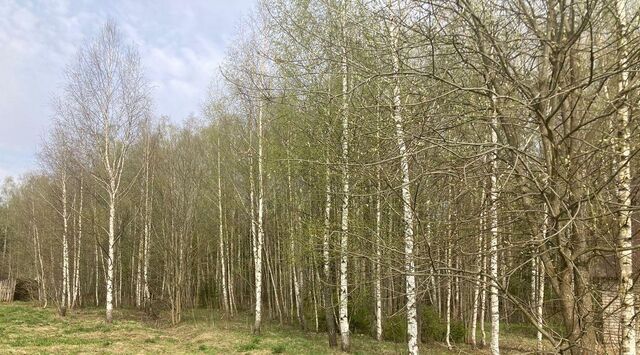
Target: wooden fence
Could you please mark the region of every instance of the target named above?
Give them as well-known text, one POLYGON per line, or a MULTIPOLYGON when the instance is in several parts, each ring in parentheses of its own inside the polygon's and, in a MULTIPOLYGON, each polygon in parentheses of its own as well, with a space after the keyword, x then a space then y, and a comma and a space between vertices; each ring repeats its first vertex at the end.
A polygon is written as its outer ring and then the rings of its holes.
POLYGON ((12 302, 14 297, 15 290, 16 284, 16 280, 12 279, 6 279, 8 280, 4 280, 0 281, 0 302, 12 302))

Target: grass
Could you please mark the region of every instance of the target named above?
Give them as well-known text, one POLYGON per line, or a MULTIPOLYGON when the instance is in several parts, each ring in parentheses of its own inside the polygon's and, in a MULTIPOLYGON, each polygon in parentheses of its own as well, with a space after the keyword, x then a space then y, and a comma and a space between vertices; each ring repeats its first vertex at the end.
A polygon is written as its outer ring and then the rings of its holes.
MULTIPOLYGON (((114 315, 115 320, 111 325, 104 322, 102 309, 91 309, 73 310, 64 318, 58 316, 53 309, 42 309, 28 303, 17 302, 10 304, 0 304, 0 353, 35 354, 113 354, 117 353, 132 354, 148 353, 153 354, 225 354, 229 353, 250 354, 339 354, 338 350, 327 347, 326 335, 300 331, 295 328, 266 323, 260 336, 252 336, 250 329, 251 319, 246 315, 226 322, 204 310, 189 312, 182 323, 176 326, 150 320, 141 312, 134 310, 117 310, 114 315)), ((405 352, 404 344, 374 341, 370 336, 354 334, 352 338, 352 352, 356 354, 400 354, 405 352)), ((506 334, 502 340, 506 353, 524 353, 535 347, 535 340, 520 334, 506 334)), ((450 352, 441 344, 422 344, 421 351, 426 354, 453 354, 488 353, 487 349, 477 350, 462 344, 450 352)))

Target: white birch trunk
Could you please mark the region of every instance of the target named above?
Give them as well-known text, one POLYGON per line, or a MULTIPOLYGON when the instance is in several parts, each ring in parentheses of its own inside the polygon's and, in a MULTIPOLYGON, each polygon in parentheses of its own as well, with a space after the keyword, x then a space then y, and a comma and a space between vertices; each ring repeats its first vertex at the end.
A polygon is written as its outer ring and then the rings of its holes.
MULTIPOLYGON (((411 200, 410 183, 409 154, 406 147, 402 111, 402 105, 399 74, 400 70, 400 56, 398 42, 398 25, 394 22, 391 23, 391 34, 393 46, 392 51, 394 77, 393 100, 393 118, 395 125, 396 138, 400 157, 400 162, 402 178, 402 194, 403 209, 405 269, 405 288, 407 300, 406 308, 407 310, 407 345, 409 354, 418 354, 418 334, 416 300, 416 291, 414 249, 413 213, 411 200)), ((401 12, 403 9, 397 9, 401 12)), ((402 17, 401 13, 397 14, 402 17)))
POLYGON ((34 247, 35 266, 37 271, 38 276, 39 290, 39 300, 42 304, 42 308, 46 308, 48 303, 48 296, 47 292, 45 274, 41 248, 38 228, 35 213, 35 206, 32 200, 31 202, 32 208, 32 215, 34 247))
POLYGON ((38 255, 39 257, 37 237, 38 232, 37 227, 35 221, 35 215, 32 201, 32 211, 30 223, 30 227, 32 235, 32 240, 34 256, 34 268, 36 272, 36 280, 38 284, 38 301, 41 302, 43 301, 42 285, 43 285, 42 278, 41 270, 38 263, 38 255))
POLYGON ((145 306, 149 302, 150 296, 148 274, 150 259, 150 248, 151 238, 150 234, 151 230, 151 224, 152 202, 150 195, 150 154, 149 139, 147 136, 147 151, 145 159, 145 207, 144 230, 144 246, 143 281, 143 297, 145 306))
POLYGON ((342 45, 341 61, 342 93, 341 122, 342 126, 341 148, 342 198, 340 233, 340 278, 339 301, 339 328, 341 336, 341 350, 347 352, 350 350, 350 336, 348 312, 348 248, 349 226, 349 200, 350 196, 349 157, 349 147, 350 131, 349 127, 348 78, 348 64, 346 42, 346 22, 348 2, 344 1, 342 5, 343 7, 341 15, 342 45))
POLYGON ((447 248, 445 252, 445 261, 447 269, 446 273, 447 273, 446 293, 445 320, 446 328, 445 341, 447 348, 451 350, 452 348, 450 340, 451 334, 451 309, 452 287, 451 254, 451 241, 449 239, 447 248))
POLYGON ((227 265, 226 250, 224 240, 224 232, 223 225, 224 219, 223 215, 222 198, 221 173, 221 155, 220 136, 221 132, 219 130, 217 140, 217 166, 218 172, 217 176, 218 200, 218 216, 219 224, 218 222, 219 230, 219 247, 221 271, 222 286, 222 295, 223 299, 222 301, 225 313, 225 317, 229 315, 230 310, 227 279, 227 265))
POLYGON ((227 245, 227 257, 228 291, 229 299, 230 315, 233 316, 236 314, 236 310, 235 292, 234 279, 233 275, 235 275, 233 267, 234 266, 233 261, 233 239, 227 238, 229 242, 227 245))
POLYGON ((625 6, 627 2, 623 0, 616 0, 616 6, 618 21, 619 53, 619 63, 622 68, 618 85, 622 101, 617 111, 617 139, 616 150, 618 169, 618 173, 616 177, 616 196, 619 209, 618 216, 618 239, 620 272, 619 291, 622 335, 621 339, 620 354, 625 355, 636 355, 635 298, 633 290, 634 283, 633 276, 633 234, 631 226, 631 210, 632 206, 631 193, 631 168, 630 164, 631 148, 631 138, 630 123, 631 109, 627 92, 629 76, 628 65, 628 47, 626 35, 627 27, 627 19, 625 6))
POLYGON ((477 344, 477 335, 476 337, 477 329, 478 315, 480 304, 480 293, 482 278, 482 273, 484 272, 482 262, 483 264, 484 228, 484 202, 485 198, 484 183, 483 186, 480 201, 480 207, 481 209, 479 221, 478 259, 477 260, 477 273, 474 287, 472 311, 470 337, 470 343, 475 348, 477 344))
POLYGON ((79 199, 78 222, 78 227, 76 248, 75 253, 74 276, 74 289, 72 303, 74 308, 80 301, 80 263, 82 243, 82 225, 83 203, 83 183, 81 178, 80 180, 80 192, 79 199))
POLYGON ((318 333, 319 331, 319 325, 318 308, 317 303, 318 303, 316 291, 317 289, 317 284, 316 280, 319 279, 319 274, 318 276, 317 269, 314 255, 313 257, 312 255, 313 261, 313 265, 312 263, 313 269, 311 270, 316 270, 315 272, 312 272, 312 287, 310 291, 313 300, 314 318, 315 332, 318 333))
POLYGON ((330 222, 332 203, 331 192, 330 168, 329 164, 328 153, 326 153, 325 160, 325 179, 326 183, 325 190, 324 228, 323 235, 323 244, 322 248, 323 262, 323 268, 324 286, 322 293, 324 303, 325 319, 327 330, 328 339, 330 347, 336 347, 337 345, 333 307, 332 303, 331 280, 330 251, 330 240, 331 222, 330 222))
POLYGON ((95 303, 96 307, 99 306, 99 254, 99 246, 97 241, 96 240, 95 251, 95 263, 94 267, 95 269, 95 276, 94 274, 95 280, 95 303))
MULTIPOLYGON (((538 282, 537 297, 536 314, 536 318, 538 325, 538 327, 542 327, 544 319, 543 317, 543 313, 545 282, 545 273, 543 264, 539 261, 538 282)), ((537 342, 537 348, 538 352, 542 352, 543 348, 543 334, 539 329, 536 336, 537 342)))
POLYGON ((496 98, 492 96, 492 102, 494 106, 494 112, 491 124, 491 144, 492 142, 491 163, 490 210, 489 209, 490 227, 491 233, 489 243, 489 259, 490 295, 491 327, 491 331, 490 350, 493 355, 498 355, 500 351, 499 348, 499 323, 500 319, 499 308, 498 285, 498 225, 497 202, 498 195, 497 176, 498 161, 497 154, 498 144, 497 129, 497 114, 495 111, 496 98))
MULTIPOLYGON (((113 282, 114 278, 115 245, 115 215, 116 211, 115 204, 115 194, 111 191, 109 198, 109 209, 108 244, 107 270, 106 285, 106 322, 111 324, 113 317, 114 286, 113 282)), ((111 185, 112 191, 116 189, 113 182, 111 185)))
MULTIPOLYGON (((530 307, 531 311, 535 318, 535 325, 537 329, 541 326, 540 320, 537 315, 537 311, 539 296, 538 292, 539 290, 539 277, 540 265, 541 261, 538 255, 538 248, 535 248, 531 260, 531 286, 530 303, 530 307)), ((538 330, 537 330, 537 335, 542 333, 538 330)), ((537 344, 538 348, 540 345, 538 342, 537 344)), ((540 351, 539 347, 537 350, 540 351)))
MULTIPOLYGON (((381 258, 382 254, 381 249, 381 220, 382 216, 381 201, 381 168, 378 164, 376 175, 376 187, 377 191, 376 196, 376 209, 375 242, 375 260, 374 258, 375 276, 374 292, 375 302, 375 316, 376 318, 375 333, 376 340, 381 341, 382 339, 382 303, 381 280, 381 258)), ((379 126, 376 135, 379 143, 380 139, 379 126)))
MULTIPOLYGON (((482 272, 480 292, 480 298, 479 302, 480 306, 480 312, 479 317, 481 338, 480 339, 480 346, 483 347, 486 345, 486 336, 485 323, 487 304, 486 300, 487 290, 487 275, 486 277, 487 267, 486 242, 487 241, 483 240, 481 255, 482 272)), ((485 221, 484 225, 486 225, 486 220, 483 212, 483 220, 485 221)))
POLYGON ((70 288, 69 267, 69 252, 67 236, 68 232, 68 223, 67 200, 66 173, 63 173, 62 184, 62 200, 63 208, 62 212, 63 224, 63 274, 62 297, 62 302, 61 306, 64 312, 66 312, 66 308, 70 306, 70 298, 69 292, 70 288))
POLYGON ((258 164, 258 207, 257 230, 256 242, 254 254, 255 272, 255 309, 254 334, 260 334, 261 330, 262 312, 262 254, 264 234, 263 224, 264 214, 264 206, 263 167, 263 121, 263 110, 262 103, 260 101, 258 111, 257 127, 258 133, 258 152, 257 156, 258 164))
MULTIPOLYGON (((539 255, 536 255, 538 268, 536 274, 536 289, 535 312, 537 327, 538 328, 536 336, 537 342, 537 350, 540 354, 543 350, 542 335, 540 329, 543 325, 543 315, 545 280, 545 276, 544 265, 539 255)), ((545 215, 542 230, 543 243, 546 240, 548 219, 547 214, 547 207, 545 204, 545 215)))
MULTIPOLYGON (((440 300, 438 294, 439 287, 437 286, 436 277, 435 275, 436 271, 433 263, 431 263, 428 277, 431 291, 430 294, 432 304, 436 309, 439 313, 439 308, 440 300)), ((431 242, 432 238, 431 220, 427 218, 426 225, 426 239, 429 250, 433 250, 431 242)), ((426 207, 429 211, 432 202, 428 199, 426 202, 426 207)))
POLYGON ((117 268, 118 272, 118 283, 116 297, 115 307, 121 307, 122 301, 122 287, 123 277, 122 256, 122 249, 118 249, 117 256, 117 263, 115 264, 117 268))
MULTIPOLYGON (((143 270, 145 242, 145 238, 144 233, 140 238, 138 245, 138 250, 136 276, 136 292, 135 297, 136 303, 136 307, 141 307, 143 302, 143 279, 142 274, 143 270)), ((132 260, 132 266, 133 264, 133 258, 132 260)))

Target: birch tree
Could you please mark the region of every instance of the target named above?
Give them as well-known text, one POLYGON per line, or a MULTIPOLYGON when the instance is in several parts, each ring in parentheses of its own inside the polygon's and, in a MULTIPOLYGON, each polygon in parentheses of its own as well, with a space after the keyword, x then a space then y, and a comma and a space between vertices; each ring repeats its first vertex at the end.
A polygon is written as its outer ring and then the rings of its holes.
POLYGON ((346 31, 347 12, 349 6, 347 1, 343 1, 340 5, 340 27, 341 31, 340 62, 341 87, 342 103, 340 112, 341 118, 342 133, 341 144, 341 163, 342 195, 340 231, 340 257, 339 324, 341 339, 341 349, 346 352, 350 351, 350 336, 348 306, 349 289, 348 282, 348 265, 349 218, 350 185, 349 166, 349 143, 351 134, 349 124, 349 74, 347 44, 348 35, 346 31))
POLYGON ((107 254, 106 297, 106 320, 110 323, 113 318, 114 286, 114 266, 116 259, 116 236, 117 203, 125 188, 122 183, 130 147, 138 140, 142 126, 149 116, 150 99, 148 86, 141 70, 140 59, 135 49, 125 43, 115 24, 107 23, 102 29, 99 35, 78 52, 76 62, 67 69, 65 92, 63 99, 65 112, 63 127, 70 132, 75 146, 81 149, 81 162, 105 193, 108 207, 107 242, 105 249, 107 254))
POLYGON ((616 0, 615 6, 616 16, 616 30, 618 38, 618 55, 620 75, 618 84, 619 102, 617 107, 616 138, 616 184, 616 199, 619 210, 617 214, 618 224, 618 257, 620 271, 619 290, 621 321, 622 328, 620 354, 636 354, 636 323, 635 296, 632 290, 634 286, 633 273, 633 234, 631 224, 631 169, 630 165, 631 145, 631 133, 630 129, 631 107, 627 91, 629 83, 628 53, 626 33, 628 31, 626 1, 616 0))
POLYGON ((407 301, 406 307, 407 311, 407 345, 409 354, 418 354, 418 325, 417 320, 415 266, 414 255, 414 216, 412 208, 412 198, 410 188, 411 184, 409 160, 410 154, 406 146, 403 114, 402 109, 402 100, 400 82, 401 62, 401 47, 399 29, 400 24, 404 19, 404 6, 402 1, 398 1, 394 4, 389 3, 392 13, 392 18, 390 22, 391 52, 393 67, 393 73, 392 116, 395 127, 395 134, 400 162, 400 173, 402 178, 401 193, 402 199, 404 239, 404 255, 405 289, 407 301))

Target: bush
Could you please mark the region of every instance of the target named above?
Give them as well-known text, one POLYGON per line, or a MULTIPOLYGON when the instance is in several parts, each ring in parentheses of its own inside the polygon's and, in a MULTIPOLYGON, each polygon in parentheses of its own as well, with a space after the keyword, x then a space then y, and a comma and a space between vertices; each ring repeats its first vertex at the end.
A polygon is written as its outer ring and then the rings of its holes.
MULTIPOLYGON (((313 304, 308 304, 304 311, 306 324, 309 330, 315 330, 315 315, 313 307, 313 304)), ((318 327, 319 332, 326 332, 326 328, 325 314, 321 304, 318 304, 318 327)))
POLYGON ((364 296, 354 297, 351 301, 349 310, 350 326, 351 332, 355 334, 372 334, 375 324, 375 315, 373 307, 372 309, 373 302, 370 297, 364 296))
POLYGON ((285 345, 279 344, 271 348, 273 354, 279 354, 284 353, 286 349, 285 345))
MULTIPOLYGON (((433 341, 444 342, 446 335, 446 324, 445 320, 440 318, 434 308, 429 306, 421 307, 421 337, 423 342, 433 341)), ((466 329, 464 323, 460 321, 451 319, 451 341, 458 343, 464 342, 466 334, 466 329)))
MULTIPOLYGON (((435 310, 431 307, 424 306, 420 310, 421 323, 420 334, 422 342, 444 342, 446 334, 446 325, 445 320, 440 318, 435 310)), ((407 324, 406 323, 406 313, 402 312, 386 319, 383 325, 383 339, 395 342, 402 342, 406 341, 407 324)), ((451 341, 458 343, 464 342, 466 334, 466 329, 463 322, 451 320, 451 341)))
POLYGON ((261 339, 258 337, 254 336, 249 343, 243 344, 238 347, 238 351, 241 352, 246 352, 258 349, 259 348, 259 344, 261 339))
POLYGON ((383 323, 383 339, 394 342, 399 343, 406 341, 407 324, 406 323, 406 313, 398 313, 393 316, 386 319, 383 323))

